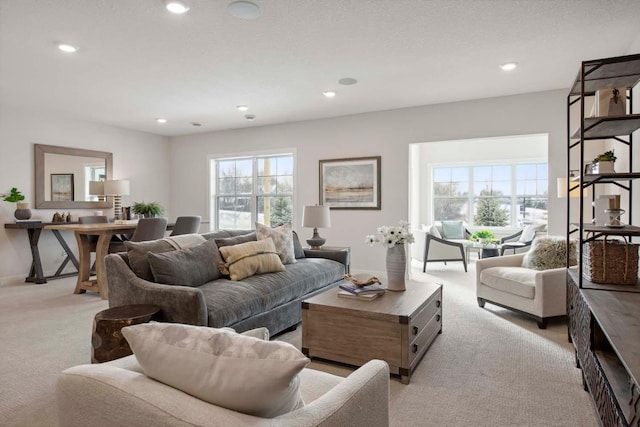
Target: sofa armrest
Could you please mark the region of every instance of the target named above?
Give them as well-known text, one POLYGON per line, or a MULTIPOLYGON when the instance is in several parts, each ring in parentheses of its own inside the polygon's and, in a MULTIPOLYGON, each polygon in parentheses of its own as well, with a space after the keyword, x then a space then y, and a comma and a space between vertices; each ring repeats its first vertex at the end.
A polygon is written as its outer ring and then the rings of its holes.
POLYGON ((305 257, 308 258, 322 258, 336 261, 344 265, 345 269, 345 273, 349 273, 350 257, 350 250, 336 250, 326 249, 318 250, 308 249, 304 249, 305 257))
POLYGON ((168 322, 189 324, 203 326, 208 326, 208 320, 206 303, 202 291, 197 288, 173 285, 166 285, 150 282, 140 278, 136 275, 118 254, 110 254, 105 259, 110 307, 133 304, 152 304, 161 307, 164 320, 168 322))
POLYGON ((75 366, 64 371, 58 378, 56 394, 61 427, 108 427, 116 425, 125 425, 131 427, 160 425, 169 426, 199 426, 224 427, 229 426, 310 427, 314 426, 331 427, 351 426, 358 427, 387 427, 389 423, 389 371, 387 363, 379 360, 372 360, 358 369, 322 396, 300 409, 272 419, 266 419, 235 412, 206 402, 150 378, 140 372, 118 367, 118 363, 111 363, 75 366))
POLYGON ((566 280, 567 272, 566 268, 562 267, 538 272, 535 277, 536 295, 541 296, 536 303, 540 305, 540 309, 543 317, 557 316, 566 314, 566 280))

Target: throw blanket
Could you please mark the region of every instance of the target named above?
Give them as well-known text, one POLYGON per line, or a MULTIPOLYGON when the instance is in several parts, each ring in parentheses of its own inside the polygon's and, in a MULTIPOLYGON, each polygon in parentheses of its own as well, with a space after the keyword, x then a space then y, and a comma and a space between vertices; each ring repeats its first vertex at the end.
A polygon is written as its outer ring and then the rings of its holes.
POLYGON ((167 242, 171 245, 177 250, 197 246, 207 241, 206 239, 199 234, 183 234, 185 235, 172 236, 163 238, 163 240, 167 242))

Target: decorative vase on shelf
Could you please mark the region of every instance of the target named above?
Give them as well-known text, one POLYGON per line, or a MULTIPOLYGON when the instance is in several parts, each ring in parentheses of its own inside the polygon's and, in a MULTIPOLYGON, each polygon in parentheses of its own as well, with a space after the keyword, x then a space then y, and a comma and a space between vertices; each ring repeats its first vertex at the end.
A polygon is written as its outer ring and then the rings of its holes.
POLYGON ((29 204, 27 203, 18 202, 16 205, 17 209, 15 210, 14 215, 17 220, 27 220, 31 218, 32 213, 30 209, 29 208, 29 204))
POLYGON ((406 257, 405 244, 397 244, 394 246, 387 249, 386 259, 387 281, 388 279, 387 290, 392 291, 405 291, 406 289, 405 279, 406 269, 406 257))

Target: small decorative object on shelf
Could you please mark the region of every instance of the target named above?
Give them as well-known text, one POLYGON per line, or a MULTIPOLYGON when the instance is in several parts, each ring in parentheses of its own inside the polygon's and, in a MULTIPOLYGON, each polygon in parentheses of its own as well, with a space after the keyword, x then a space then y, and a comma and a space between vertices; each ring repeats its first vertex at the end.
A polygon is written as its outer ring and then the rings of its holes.
POLYGON ((377 243, 387 248, 386 262, 387 276, 387 290, 392 291, 406 291, 405 279, 406 273, 406 255, 405 244, 414 242, 414 236, 409 230, 409 223, 401 220, 399 226, 384 226, 378 227, 376 235, 369 235, 365 238, 370 247, 377 243))
POLYGON ((363 287, 374 284, 380 284, 380 280, 374 276, 370 276, 367 274, 354 274, 356 275, 348 274, 343 275, 343 279, 348 281, 358 287, 363 287))
POLYGON ((615 173, 614 167, 614 163, 617 158, 614 153, 614 150, 610 150, 597 156, 592 162, 591 173, 595 174, 610 173, 615 173))
POLYGON ((32 214, 28 203, 24 203, 25 196, 15 187, 13 187, 8 194, 0 195, 4 201, 12 203, 16 203, 16 209, 14 215, 17 220, 25 220, 30 219, 32 214))

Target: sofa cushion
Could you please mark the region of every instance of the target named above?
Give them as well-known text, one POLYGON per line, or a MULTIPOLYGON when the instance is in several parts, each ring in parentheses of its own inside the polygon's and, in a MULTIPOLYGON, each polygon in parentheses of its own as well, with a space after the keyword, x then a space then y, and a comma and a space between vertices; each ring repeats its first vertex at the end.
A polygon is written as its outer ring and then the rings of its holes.
POLYGON ((251 233, 231 237, 215 238, 214 239, 219 249, 220 248, 228 246, 233 246, 244 243, 257 241, 256 232, 249 232, 251 233))
POLYGON ((147 253, 148 261, 156 283, 196 287, 215 279, 221 277, 219 267, 222 259, 219 251, 214 239, 194 247, 161 253, 155 253, 151 252, 147 253))
MULTIPOLYGON (((565 238, 558 236, 542 236, 533 240, 530 250, 523 256, 522 267, 538 270, 543 270, 566 267, 566 255, 567 247, 565 238)), ((569 245, 570 255, 570 266, 577 264, 576 244, 575 240, 571 240, 569 245)))
POLYGON ((534 299, 535 295, 535 276, 538 272, 527 268, 517 267, 491 267, 483 270, 480 274, 480 282, 491 288, 515 295, 530 299, 534 299))
POLYGON ((306 258, 305 257, 305 253, 303 248, 299 240, 299 238, 298 234, 294 231, 292 231, 294 248, 294 254, 296 259, 306 258))
POLYGON ((464 239, 465 237, 464 226, 463 221, 442 221, 442 234, 443 238, 448 239, 464 239))
POLYGON ((224 330, 190 325, 163 323, 146 323, 123 328, 122 331, 146 375, 207 402, 243 413, 270 418, 292 411, 304 406, 299 390, 299 373, 310 361, 291 344, 280 341, 266 341, 224 330))
POLYGON ((240 281, 233 281, 221 279, 205 284, 198 288, 202 292, 206 302, 208 314, 208 324, 213 327, 231 326, 243 320, 270 310, 341 280, 344 273, 344 265, 336 261, 320 258, 304 258, 293 264, 288 264, 285 271, 248 277, 240 281))
POLYGON ((281 260, 283 264, 296 263, 293 240, 292 227, 290 223, 282 225, 278 227, 272 228, 257 222, 255 223, 256 229, 256 235, 258 240, 269 238, 273 240, 276 250, 280 255, 281 260))
POLYGON ((256 242, 249 242, 236 245, 223 247, 219 248, 225 262, 220 267, 220 271, 224 274, 228 274, 233 281, 241 280, 252 275, 275 272, 286 270, 279 257, 279 255, 271 238, 267 238, 256 242))
POLYGON ((147 252, 162 253, 175 250, 175 248, 167 241, 161 239, 151 241, 137 242, 125 241, 124 244, 127 251, 130 266, 133 272, 139 277, 148 281, 154 281, 154 277, 147 257, 147 252))

